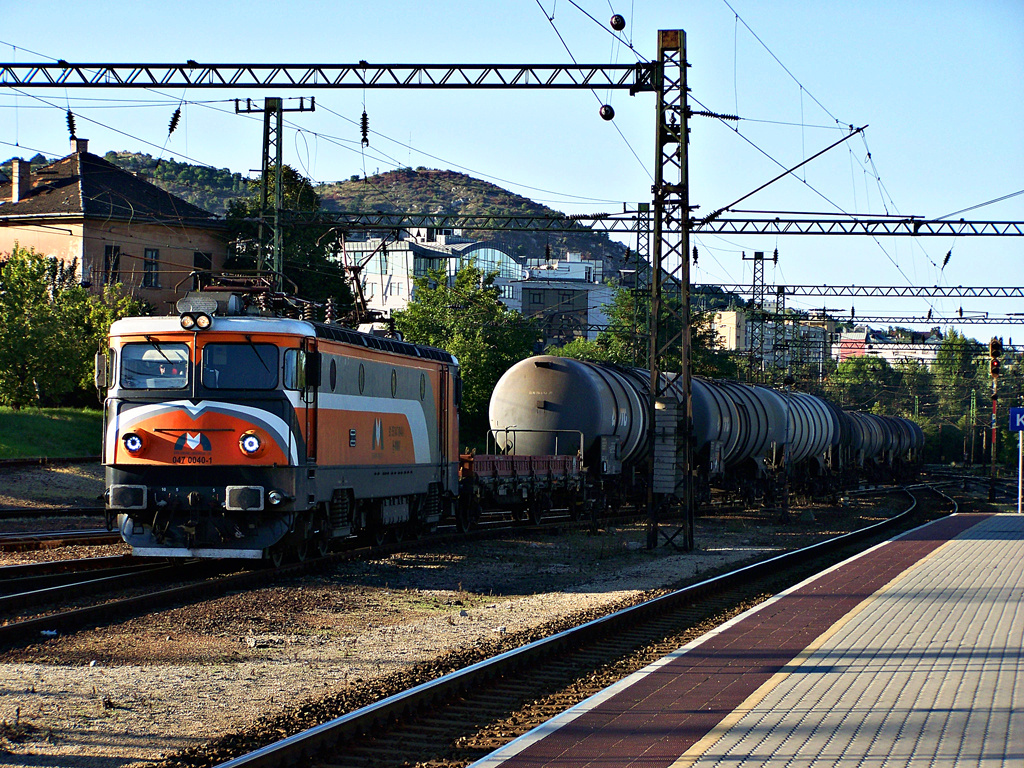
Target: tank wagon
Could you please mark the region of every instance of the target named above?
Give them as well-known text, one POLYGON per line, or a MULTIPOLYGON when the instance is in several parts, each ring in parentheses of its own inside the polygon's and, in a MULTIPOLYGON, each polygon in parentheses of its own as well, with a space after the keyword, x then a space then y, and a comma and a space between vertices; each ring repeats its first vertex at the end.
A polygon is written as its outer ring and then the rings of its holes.
POLYGON ((325 552, 333 539, 358 534, 380 541, 389 530, 401 533, 433 527, 451 510, 458 491, 458 441, 459 365, 450 353, 327 324, 255 314, 237 294, 193 292, 179 302, 177 316, 127 318, 111 325, 108 350, 97 357, 97 384, 106 388, 102 461, 105 466, 107 515, 136 554, 185 557, 283 558, 325 552))
MULTIPOLYGON (((848 412, 817 396, 730 381, 692 378, 693 429, 693 463, 697 499, 708 499, 714 487, 748 500, 773 498, 784 478, 794 490, 815 494, 827 493, 859 479, 899 479, 914 469, 924 441, 920 427, 907 419, 848 412)), ((644 492, 651 425, 649 409, 650 373, 645 370, 541 355, 517 363, 497 382, 489 405, 490 425, 501 452, 513 455, 552 455, 575 453, 581 462, 592 498, 621 499, 644 492)), ((537 491, 537 474, 523 474, 531 480, 517 486, 507 477, 502 485, 506 499, 519 494, 528 507, 537 491)), ((680 388, 667 379, 664 398, 667 418, 680 420, 685 409, 680 388)), ((486 480, 476 495, 501 500, 486 480)))

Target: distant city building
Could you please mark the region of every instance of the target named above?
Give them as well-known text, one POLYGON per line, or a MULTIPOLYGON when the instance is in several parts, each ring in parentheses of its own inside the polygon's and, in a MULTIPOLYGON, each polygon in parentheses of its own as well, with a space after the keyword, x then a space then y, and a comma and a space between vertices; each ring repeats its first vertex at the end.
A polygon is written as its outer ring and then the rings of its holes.
POLYGON ((551 262, 530 259, 521 279, 515 285, 521 297, 521 311, 524 316, 537 319, 541 325, 545 346, 553 345, 560 346, 577 338, 593 340, 609 325, 605 308, 613 300, 613 289, 602 282, 602 262, 583 260, 578 253, 569 252, 565 260, 551 262))
POLYGON ((16 244, 74 266, 80 283, 97 293, 110 283, 123 283, 135 295, 163 310, 179 296, 174 287, 186 283, 191 272, 220 270, 228 253, 223 222, 212 214, 177 197, 89 152, 86 139, 72 139, 72 154, 37 169, 18 159, 12 161, 12 179, 0 183, 0 252, 10 252, 16 244))
POLYGON ((457 231, 421 228, 403 231, 400 239, 371 236, 346 242, 344 255, 336 254, 350 264, 361 264, 360 281, 368 308, 388 315, 407 307, 414 293, 416 279, 439 269, 452 284, 461 267, 472 264, 487 274, 496 273, 494 285, 504 306, 540 321, 545 344, 561 345, 575 338, 593 339, 608 323, 603 307, 612 301, 612 288, 601 284, 602 262, 582 260, 575 252, 562 261, 530 260, 522 264, 492 243, 470 240, 457 231))
MULTIPOLYGON (((819 368, 831 353, 832 340, 835 333, 835 321, 828 318, 792 314, 786 316, 781 336, 777 334, 776 323, 771 319, 765 320, 762 325, 761 343, 758 350, 753 350, 754 357, 759 359, 763 370, 775 366, 791 369, 806 367, 819 368)), ((750 356, 752 352, 751 346, 756 343, 755 321, 751 312, 743 309, 716 311, 712 318, 712 326, 718 337, 722 349, 750 356)))
POLYGON ((406 308, 413 294, 415 280, 439 268, 451 282, 460 268, 473 263, 486 274, 497 273, 495 283, 503 302, 517 309, 517 295, 512 286, 513 282, 521 277, 522 267, 508 254, 490 243, 470 240, 451 230, 422 228, 403 231, 399 240, 389 237, 371 237, 346 242, 344 257, 348 264, 362 264, 360 280, 368 307, 389 316, 395 311, 406 308))
POLYGON ((915 332, 908 338, 892 338, 885 333, 866 326, 858 326, 852 331, 842 333, 837 343, 833 345, 833 356, 840 362, 849 358, 859 356, 883 358, 891 365, 911 361, 917 362, 927 367, 936 361, 943 337, 940 329, 935 328, 928 332, 915 332))

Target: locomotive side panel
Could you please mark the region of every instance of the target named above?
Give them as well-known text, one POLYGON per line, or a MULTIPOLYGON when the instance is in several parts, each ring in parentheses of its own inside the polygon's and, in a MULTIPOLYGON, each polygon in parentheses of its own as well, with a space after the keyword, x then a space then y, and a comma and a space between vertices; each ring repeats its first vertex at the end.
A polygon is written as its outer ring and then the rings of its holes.
POLYGON ((319 446, 318 463, 322 486, 328 487, 327 499, 338 488, 350 489, 357 500, 424 493, 429 484, 439 484, 450 490, 453 471, 457 476, 457 430, 450 427, 458 422, 451 396, 452 365, 321 342, 323 361, 318 402, 319 446))

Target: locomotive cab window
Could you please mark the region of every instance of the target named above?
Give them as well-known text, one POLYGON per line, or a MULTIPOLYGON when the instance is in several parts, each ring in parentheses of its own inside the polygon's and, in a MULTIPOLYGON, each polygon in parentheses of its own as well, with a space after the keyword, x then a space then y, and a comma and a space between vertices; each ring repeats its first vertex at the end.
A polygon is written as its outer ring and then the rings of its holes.
POLYGON ((285 350, 284 359, 284 388, 291 390, 302 390, 307 387, 306 376, 307 365, 306 360, 306 352, 301 349, 290 348, 285 350))
POLYGON ((186 344, 153 342, 149 343, 132 343, 124 345, 121 354, 119 383, 121 387, 128 389, 180 389, 186 387, 189 381, 189 349, 186 344))
POLYGON ((244 389, 267 390, 276 388, 278 379, 278 362, 277 347, 272 344, 240 343, 209 343, 203 348, 201 378, 204 386, 217 389, 244 389))

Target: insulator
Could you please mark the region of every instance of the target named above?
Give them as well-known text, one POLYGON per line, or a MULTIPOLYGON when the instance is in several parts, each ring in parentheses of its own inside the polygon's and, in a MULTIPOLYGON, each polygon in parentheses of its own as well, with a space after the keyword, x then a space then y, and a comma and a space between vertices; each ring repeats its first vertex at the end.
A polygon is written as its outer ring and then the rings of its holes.
POLYGON ((181 110, 179 106, 174 112, 170 121, 169 126, 168 135, 170 136, 174 131, 177 127, 180 120, 181 114, 181 110))
POLYGON ((617 31, 621 31, 625 28, 626 24, 625 20, 623 16, 619 14, 614 14, 610 20, 610 25, 613 30, 617 31))
POLYGON ((615 115, 614 109, 609 105, 605 104, 600 107, 599 112, 600 115, 603 120, 608 121, 612 120, 615 115))
POLYGON ((328 324, 333 324, 337 318, 337 309, 335 299, 331 297, 327 299, 325 310, 324 322, 328 324))
POLYGON ((315 319, 315 306, 311 303, 307 303, 302 306, 302 319, 309 322, 313 322, 315 319))
POLYGON ((67 126, 70 134, 71 138, 75 138, 76 134, 75 118, 71 110, 69 108, 66 113, 67 126))
POLYGON ((362 113, 360 121, 361 141, 363 147, 369 147, 368 128, 368 116, 365 110, 362 113))
POLYGON ((696 266, 698 262, 698 249, 695 245, 692 250, 692 256, 694 265, 696 266))

